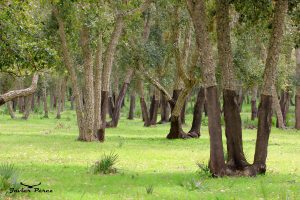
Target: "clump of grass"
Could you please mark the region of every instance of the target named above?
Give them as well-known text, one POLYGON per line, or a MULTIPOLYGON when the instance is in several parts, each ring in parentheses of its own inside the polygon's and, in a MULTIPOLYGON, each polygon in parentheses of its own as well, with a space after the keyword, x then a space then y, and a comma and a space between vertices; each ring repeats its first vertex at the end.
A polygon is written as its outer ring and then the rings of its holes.
POLYGON ((181 186, 184 187, 190 191, 199 190, 199 189, 203 189, 202 182, 198 181, 194 179, 190 179, 190 180, 180 183, 181 186))
POLYGON ((17 182, 17 171, 13 164, 5 163, 1 164, 0 165, 0 193, 6 193, 6 191, 10 188, 15 188, 15 189, 19 188, 19 184, 17 182))
POLYGON ((106 155, 106 154, 103 155, 100 160, 96 162, 93 166, 93 173, 96 174, 113 174, 117 173, 117 168, 115 166, 118 160, 119 155, 111 151, 111 153, 106 155))
POLYGON ((154 189, 153 185, 148 185, 150 186, 146 186, 146 189, 145 187, 147 194, 152 194, 154 189))
POLYGON ((124 141, 122 140, 121 139, 118 143, 118 147, 120 148, 124 145, 124 141))
POLYGON ((202 163, 198 162, 199 163, 196 163, 199 169, 198 170, 198 174, 202 177, 211 177, 212 175, 209 168, 207 164, 202 163))

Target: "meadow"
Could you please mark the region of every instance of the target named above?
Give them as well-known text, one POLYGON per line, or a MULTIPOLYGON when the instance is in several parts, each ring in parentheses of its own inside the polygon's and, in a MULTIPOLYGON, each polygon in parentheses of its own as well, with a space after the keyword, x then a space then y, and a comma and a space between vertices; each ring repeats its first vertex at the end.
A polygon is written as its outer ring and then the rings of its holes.
MULTIPOLYGON (((254 177, 238 177, 212 178, 199 169, 197 163, 207 164, 209 157, 209 141, 207 123, 207 118, 203 119, 200 138, 187 140, 169 140, 165 138, 169 128, 169 124, 158 125, 154 127, 145 128, 139 118, 130 121, 123 115, 117 128, 106 129, 106 141, 102 143, 94 142, 90 143, 76 141, 77 135, 76 116, 74 111, 64 111, 60 120, 55 119, 54 113, 50 113, 50 119, 43 119, 41 113, 32 114, 29 120, 25 121, 20 119, 13 120, 5 113, 0 114, 0 163, 12 163, 16 167, 18 175, 17 181, 32 185, 41 182, 39 188, 54 190, 50 193, 38 192, 8 194, 4 199, 34 199, 38 200, 51 199, 57 200, 104 199, 179 199, 296 199, 300 199, 300 133, 293 129, 281 130, 273 126, 269 143, 269 151, 267 163, 267 174, 254 177), (104 155, 112 152, 118 155, 118 160, 116 166, 118 173, 110 175, 100 175, 91 173, 91 166, 104 155)), ((252 163, 256 137, 256 129, 244 129, 243 133, 245 154, 252 163)), ((249 112, 246 108, 242 115, 244 123, 248 123, 249 112)), ((187 115, 187 122, 183 129, 188 130, 192 119, 192 115, 187 115)), ((225 136, 222 137, 225 143, 225 136)))

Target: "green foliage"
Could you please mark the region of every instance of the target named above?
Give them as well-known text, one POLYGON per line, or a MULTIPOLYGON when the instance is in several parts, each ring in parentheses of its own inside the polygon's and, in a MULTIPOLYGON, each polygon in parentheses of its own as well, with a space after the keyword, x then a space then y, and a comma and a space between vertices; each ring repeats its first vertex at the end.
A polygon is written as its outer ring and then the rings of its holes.
POLYGON ((148 185, 150 186, 146 186, 146 189, 145 187, 146 190, 147 195, 148 194, 152 194, 154 189, 153 185, 148 185))
POLYGON ((119 155, 111 151, 111 153, 107 155, 105 154, 101 157, 100 161, 98 161, 94 164, 93 169, 93 173, 96 174, 113 174, 117 172, 117 168, 115 168, 115 166, 118 160, 119 155))
POLYGON ((197 173, 202 177, 212 177, 212 175, 209 168, 207 164, 202 163, 198 162, 199 163, 196 163, 198 167, 198 171, 197 173))
POLYGON ((5 193, 10 188, 15 188, 15 189, 19 188, 19 184, 17 181, 17 173, 16 169, 14 165, 9 163, 4 163, 0 164, 0 193, 5 193))

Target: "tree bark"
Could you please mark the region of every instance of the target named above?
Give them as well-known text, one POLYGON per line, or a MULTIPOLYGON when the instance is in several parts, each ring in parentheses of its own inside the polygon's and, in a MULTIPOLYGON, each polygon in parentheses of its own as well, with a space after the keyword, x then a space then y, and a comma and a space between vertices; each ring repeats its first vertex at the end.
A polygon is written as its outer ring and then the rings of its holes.
POLYGON ((31 110, 31 106, 32 96, 33 94, 30 95, 25 97, 25 109, 22 119, 27 120, 28 120, 31 110))
POLYGON ((136 101, 135 92, 132 92, 131 96, 130 97, 130 105, 128 118, 129 120, 133 120, 135 115, 135 107, 136 101))
POLYGON ((12 102, 10 101, 5 104, 7 104, 7 108, 10 116, 12 118, 10 119, 15 119, 16 117, 12 106, 12 102))
POLYGON ((160 99, 159 100, 160 91, 155 88, 155 90, 153 98, 153 108, 152 115, 150 115, 151 119, 150 120, 150 124, 152 125, 156 125, 157 121, 158 109, 159 109, 160 99))
POLYGON ((49 118, 48 114, 48 110, 47 97, 47 83, 45 75, 44 75, 42 83, 42 93, 43 103, 44 111, 44 115, 43 117, 45 118, 49 118))
POLYGON ((272 90, 273 90, 272 93, 272 101, 273 105, 272 106, 276 113, 277 119, 277 125, 275 125, 279 128, 283 128, 285 127, 284 125, 283 118, 280 105, 278 98, 277 92, 275 86, 274 86, 272 90))
POLYGON ((202 86, 199 90, 197 97, 197 99, 195 103, 194 108, 193 117, 192 126, 189 132, 188 131, 188 136, 193 138, 197 138, 200 137, 200 130, 202 118, 202 114, 204 105, 205 97, 205 90, 202 86))
POLYGON ((295 50, 296 64, 296 87, 295 104, 295 127, 298 131, 300 128, 300 49, 298 46, 295 50))
POLYGON ((264 74, 264 84, 262 89, 261 100, 259 108, 258 123, 258 128, 256 144, 255 152, 254 161, 253 165, 257 173, 265 173, 266 169, 266 163, 268 143, 270 133, 271 129, 272 105, 272 90, 275 84, 276 75, 279 56, 281 45, 283 39, 283 35, 285 16, 287 11, 288 5, 288 0, 278 0, 276 2, 274 16, 272 25, 273 29, 269 43, 268 55, 267 56, 264 74))
POLYGON ((280 103, 279 101, 280 105, 281 111, 283 119, 283 124, 285 128, 287 125, 287 116, 289 108, 290 100, 290 95, 288 90, 282 90, 281 94, 280 103))
POLYGON ((167 100, 164 94, 161 91, 161 105, 160 103, 161 107, 161 119, 159 123, 161 124, 168 123, 169 121, 169 105, 167 100))
POLYGON ((17 90, 10 91, 4 94, 0 95, 0 106, 6 103, 7 102, 19 97, 26 97, 33 94, 36 91, 37 87, 37 85, 39 76, 37 73, 33 75, 32 82, 31 86, 29 88, 17 90))
POLYGON ((59 77, 59 81, 58 79, 56 88, 57 104, 57 112, 56 119, 61 119, 61 115, 62 99, 62 94, 61 90, 62 86, 62 81, 59 77))

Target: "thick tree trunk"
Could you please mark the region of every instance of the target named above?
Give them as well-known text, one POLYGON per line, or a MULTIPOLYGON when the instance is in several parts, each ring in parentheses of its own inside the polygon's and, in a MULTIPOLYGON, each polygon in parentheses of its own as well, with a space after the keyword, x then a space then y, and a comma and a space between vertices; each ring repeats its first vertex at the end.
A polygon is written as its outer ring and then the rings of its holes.
POLYGON ((35 105, 35 94, 36 96, 35 92, 33 95, 32 93, 31 104, 31 111, 34 111, 35 105))
POLYGON ((188 136, 193 138, 197 138, 200 137, 200 130, 202 118, 202 113, 204 105, 205 97, 205 90, 202 86, 199 90, 197 97, 197 99, 195 103, 194 108, 193 117, 192 126, 189 132, 188 131, 188 136))
POLYGON ((146 127, 150 126, 150 120, 149 118, 147 105, 145 101, 144 97, 140 97, 140 102, 143 118, 144 122, 144 126, 146 127))
POLYGON ((132 92, 131 96, 130 97, 130 105, 128 118, 129 120, 133 120, 135 115, 135 107, 136 101, 135 92, 132 92))
MULTIPOLYGON (((276 80, 277 68, 281 46, 283 38, 284 22, 288 6, 288 0, 276 0, 275 11, 272 26, 273 28, 269 44, 268 54, 267 56, 264 74, 264 84, 262 89, 261 100, 259 108, 258 123, 258 128, 254 161, 253 165, 257 173, 265 173, 266 169, 266 163, 268 143, 270 133, 271 129, 272 111, 272 93, 274 89, 275 81, 276 80)), ((273 97, 274 100, 274 94, 273 97)))
POLYGON ((100 142, 104 142, 105 138, 106 119, 106 117, 108 109, 108 93, 110 92, 106 91, 101 91, 101 121, 102 121, 100 129, 97 132, 97 137, 100 142))
POLYGON ((185 120, 186 108, 187 102, 186 100, 181 111, 181 115, 179 116, 181 116, 181 120, 182 124, 185 124, 186 123, 185 120))
POLYGON ((295 104, 295 127, 298 131, 300 128, 300 47, 298 47, 295 49, 296 65, 296 80, 297 80, 296 84, 297 88, 296 86, 295 104))
POLYGON ((159 94, 160 96, 160 91, 155 88, 155 92, 153 93, 155 93, 153 97, 153 110, 151 115, 150 113, 150 124, 152 125, 156 125, 157 121, 158 110, 159 108, 160 101, 159 94))
POLYGON ((12 106, 12 102, 10 101, 5 104, 7 104, 7 108, 10 116, 12 118, 10 119, 15 119, 16 117, 12 106))
POLYGON ((251 120, 255 120, 255 119, 257 116, 257 110, 258 112, 256 104, 257 98, 257 90, 258 90, 257 86, 254 86, 252 89, 251 105, 251 120))
POLYGON ((113 118, 114 107, 114 103, 113 96, 109 96, 108 99, 108 113, 111 119, 112 118, 113 118))
POLYGON ((30 95, 25 97, 25 109, 22 119, 27 120, 29 117, 31 110, 31 104, 32 98, 32 94, 30 95))

